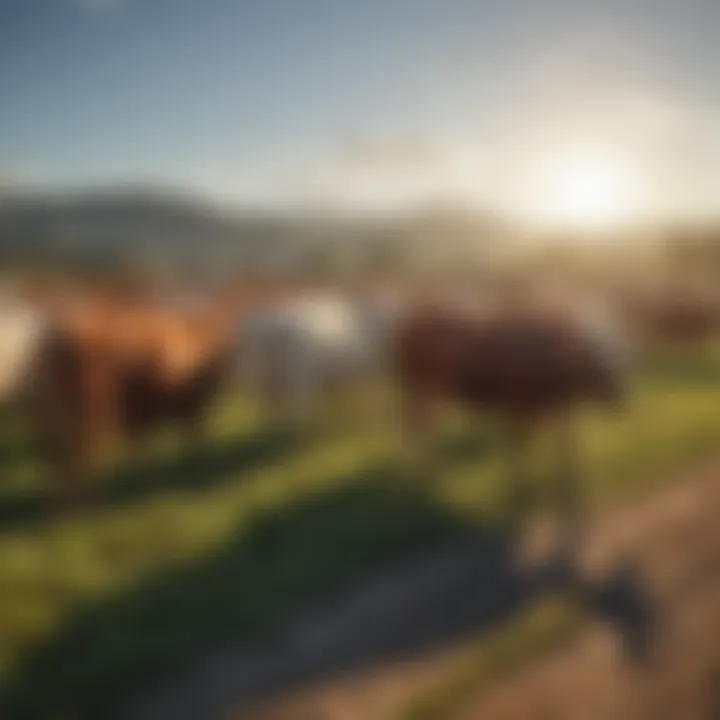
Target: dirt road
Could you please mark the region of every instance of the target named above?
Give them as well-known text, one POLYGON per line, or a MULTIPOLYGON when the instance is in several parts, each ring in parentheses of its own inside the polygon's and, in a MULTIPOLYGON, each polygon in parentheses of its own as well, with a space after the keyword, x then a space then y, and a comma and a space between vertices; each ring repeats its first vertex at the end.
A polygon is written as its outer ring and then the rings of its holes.
MULTIPOLYGON (((262 720, 366 720, 387 717, 434 683, 452 663, 453 649, 469 637, 482 636, 531 602, 556 582, 546 563, 551 544, 539 529, 519 537, 493 535, 461 547, 449 548, 408 568, 392 568, 329 603, 293 617, 268 646, 254 650, 232 648, 144 696, 135 699, 124 716, 136 720, 247 718, 262 720)), ((501 679, 447 717, 490 720, 717 720, 720 696, 720 466, 716 465, 672 484, 650 496, 589 520, 579 549, 575 581, 589 618, 572 642, 501 679)))
POLYGON ((583 556, 586 572, 597 575, 606 572, 619 555, 626 555, 625 569, 646 600, 645 608, 624 609, 628 623, 625 634, 599 621, 590 623, 571 645, 531 664, 473 700, 456 716, 464 720, 486 719, 521 720, 711 720, 720 719, 720 469, 668 489, 633 512, 627 510, 606 528, 600 522, 583 556))

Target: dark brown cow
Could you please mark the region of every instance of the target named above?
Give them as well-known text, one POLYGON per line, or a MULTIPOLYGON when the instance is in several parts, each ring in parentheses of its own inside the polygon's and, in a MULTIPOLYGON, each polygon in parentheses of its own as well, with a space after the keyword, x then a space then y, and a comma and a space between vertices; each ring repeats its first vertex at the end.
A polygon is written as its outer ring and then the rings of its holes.
POLYGON ((77 497, 94 463, 108 446, 120 440, 136 441, 160 423, 170 421, 182 423, 192 440, 200 432, 204 413, 218 392, 233 353, 231 324, 226 316, 190 315, 153 308, 90 303, 72 309, 52 323, 38 352, 32 373, 29 401, 38 435, 62 492, 77 497))
POLYGON ((625 308, 629 320, 636 329, 639 337, 652 344, 677 345, 704 341, 716 337, 720 331, 720 297, 690 289, 681 289, 673 288, 658 292, 629 294, 625 299, 625 308))
POLYGON ((500 313, 497 309, 484 316, 451 312, 442 307, 426 308, 407 317, 397 335, 396 361, 410 437, 422 447, 430 446, 433 414, 438 403, 453 402, 471 409, 490 411, 506 422, 517 444, 513 450, 515 462, 514 477, 516 494, 524 491, 524 445, 532 430, 548 419, 560 421, 562 446, 566 467, 561 476, 566 479, 561 488, 568 498, 575 497, 576 485, 571 479, 575 474, 575 447, 572 412, 580 403, 593 402, 615 407, 622 397, 615 358, 596 333, 592 333, 563 313, 531 311, 518 305, 500 313))

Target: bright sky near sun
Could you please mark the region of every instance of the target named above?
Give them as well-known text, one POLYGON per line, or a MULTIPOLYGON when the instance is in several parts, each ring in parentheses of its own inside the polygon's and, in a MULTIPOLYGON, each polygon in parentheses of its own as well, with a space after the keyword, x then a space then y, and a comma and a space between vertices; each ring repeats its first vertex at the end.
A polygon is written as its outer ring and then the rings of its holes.
POLYGON ((424 198, 456 199, 513 213, 538 223, 599 225, 662 215, 714 213, 720 193, 720 43, 720 2, 711 0, 325 0, 0 0, 0 184, 47 188, 93 187, 142 181, 197 190, 219 199, 250 203, 310 203, 371 209, 392 208, 424 198))

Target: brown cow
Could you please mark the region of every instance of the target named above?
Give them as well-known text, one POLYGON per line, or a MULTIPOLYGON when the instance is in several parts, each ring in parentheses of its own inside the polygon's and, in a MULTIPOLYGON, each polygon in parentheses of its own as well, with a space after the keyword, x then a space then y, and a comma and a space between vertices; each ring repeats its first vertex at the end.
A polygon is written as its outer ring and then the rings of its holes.
POLYGON ((702 291, 698 288, 686 287, 672 287, 649 292, 628 293, 623 299, 625 311, 630 322, 636 329, 638 336, 648 343, 674 346, 705 341, 717 336, 720 332, 720 296, 716 293, 702 291))
POLYGON ((451 311, 439 306, 410 314, 399 329, 395 354, 397 372, 404 400, 406 426, 412 439, 424 448, 430 447, 433 413, 438 403, 450 401, 474 410, 487 410, 499 416, 507 423, 515 442, 514 492, 516 499, 523 499, 526 490, 524 472, 525 446, 531 432, 547 419, 560 421, 563 461, 560 488, 568 501, 577 501, 576 450, 572 412, 579 404, 590 401, 615 407, 621 398, 619 370, 609 337, 565 312, 553 311, 542 312, 525 304, 519 303, 501 312, 496 308, 483 315, 451 311))
POLYGON ((69 310, 50 324, 33 364, 29 400, 37 432, 62 492, 77 498, 94 463, 107 447, 118 440, 136 441, 161 422, 176 421, 183 425, 192 441, 201 429, 203 415, 218 392, 233 353, 233 326, 228 315, 186 314, 159 309, 105 302, 86 304, 69 310))

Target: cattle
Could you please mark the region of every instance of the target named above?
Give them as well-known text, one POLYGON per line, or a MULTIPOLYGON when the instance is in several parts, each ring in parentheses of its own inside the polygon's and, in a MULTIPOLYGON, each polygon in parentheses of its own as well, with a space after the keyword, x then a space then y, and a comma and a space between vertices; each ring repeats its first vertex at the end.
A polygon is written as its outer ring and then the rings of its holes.
POLYGON ((190 442, 195 442, 201 430, 204 415, 219 391, 231 362, 233 350, 230 318, 222 314, 186 314, 161 308, 115 302, 87 303, 73 307, 54 319, 46 328, 32 363, 26 401, 38 440, 52 469, 57 489, 65 499, 81 499, 86 493, 86 485, 92 469, 105 450, 118 442, 136 443, 161 423, 173 421, 182 425, 190 442))
POLYGON ((666 287, 643 292, 637 291, 625 293, 622 299, 622 306, 629 321, 635 329, 637 335, 646 345, 681 346, 706 341, 718 336, 720 332, 720 296, 717 291, 690 287, 666 287))
POLYGON ((394 347, 394 368, 401 390, 404 426, 415 447, 425 449, 432 447, 434 418, 438 405, 453 402, 472 411, 486 411, 498 417, 508 430, 513 454, 512 483, 513 496, 520 501, 527 497, 526 473, 525 468, 528 441, 537 429, 549 423, 556 424, 559 431, 562 468, 558 476, 563 496, 574 504, 577 497, 577 466, 574 412, 581 404, 593 403, 612 408, 619 407, 623 397, 622 371, 626 350, 608 315, 589 305, 587 311, 571 311, 569 307, 544 307, 526 297, 524 302, 515 294, 516 302, 485 307, 475 312, 461 312, 441 304, 417 309, 399 324, 394 347))
POLYGON ((7 405, 17 402, 22 394, 27 374, 27 369, 37 349, 46 325, 46 315, 42 308, 24 301, 12 293, 4 293, 0 299, 0 403, 7 405))
POLYGON ((297 294, 252 310, 245 317, 239 330, 238 344, 240 361, 239 370, 241 383, 263 402, 265 408, 276 420, 307 421, 321 398, 327 391, 368 379, 381 368, 395 310, 393 298, 373 295, 353 296, 335 291, 318 289, 297 294))

